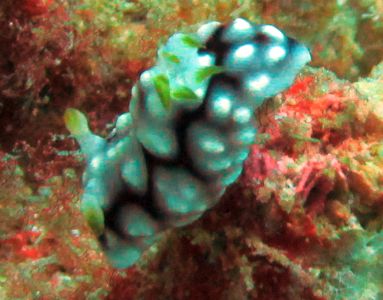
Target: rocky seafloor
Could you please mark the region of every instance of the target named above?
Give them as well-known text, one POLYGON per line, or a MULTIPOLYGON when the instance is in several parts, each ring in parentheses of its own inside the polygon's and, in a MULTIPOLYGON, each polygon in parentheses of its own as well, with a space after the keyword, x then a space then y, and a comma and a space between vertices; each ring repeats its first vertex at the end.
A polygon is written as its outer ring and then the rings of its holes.
POLYGON ((275 1, 217 0, 199 1, 163 0, 112 1, 108 0, 1 0, 0 8, 0 299, 222 299, 293 300, 297 299, 374 300, 383 299, 383 5, 380 0, 342 1, 275 1), (259 131, 240 179, 228 189, 218 205, 193 224, 166 232, 162 239, 146 252, 138 264, 123 271, 111 268, 80 211, 81 179, 84 163, 77 144, 66 131, 62 116, 67 107, 77 107, 88 114, 92 130, 106 136, 117 115, 127 110, 132 86, 142 70, 153 64, 157 47, 171 34, 178 31, 192 31, 207 20, 227 21, 240 16, 255 22, 275 24, 310 47, 314 58, 311 66, 304 69, 290 89, 266 103, 256 112, 259 131))

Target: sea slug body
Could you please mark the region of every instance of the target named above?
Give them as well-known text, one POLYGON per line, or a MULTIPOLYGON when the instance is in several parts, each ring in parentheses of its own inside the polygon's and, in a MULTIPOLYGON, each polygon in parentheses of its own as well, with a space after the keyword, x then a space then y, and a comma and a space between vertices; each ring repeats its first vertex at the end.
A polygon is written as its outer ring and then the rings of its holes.
POLYGON ((129 112, 118 117, 115 127, 109 137, 103 138, 93 134, 89 129, 85 116, 75 109, 68 109, 64 116, 67 127, 79 143, 88 164, 83 177, 84 189, 82 200, 82 211, 99 237, 100 242, 113 265, 121 268, 130 266, 138 260, 144 250, 154 242, 163 230, 191 223, 217 203, 227 186, 234 182, 242 172, 243 164, 256 134, 254 111, 266 99, 275 95, 290 86, 299 71, 311 58, 308 49, 272 25, 255 25, 241 17, 227 24, 210 22, 200 27, 196 34, 178 33, 170 37, 166 44, 159 49, 157 64, 143 73, 133 89, 129 112))

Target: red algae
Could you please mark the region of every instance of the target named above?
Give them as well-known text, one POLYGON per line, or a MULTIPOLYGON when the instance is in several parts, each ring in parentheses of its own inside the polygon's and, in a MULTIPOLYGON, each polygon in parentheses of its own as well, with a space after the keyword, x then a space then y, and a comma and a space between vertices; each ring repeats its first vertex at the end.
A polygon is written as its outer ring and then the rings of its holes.
MULTIPOLYGON (((229 189, 219 204, 196 223, 166 235, 163 240, 150 251, 139 266, 139 286, 133 298, 150 299, 155 295, 159 299, 193 299, 206 296, 225 299, 330 299, 338 293, 348 295, 349 291, 336 284, 344 276, 342 264, 337 267, 341 270, 338 274, 332 262, 352 249, 353 241, 346 245, 338 237, 348 234, 353 237, 355 229, 366 225, 366 211, 381 204, 381 183, 372 190, 371 177, 362 177, 364 167, 347 161, 364 153, 355 146, 368 147, 380 141, 373 138, 360 140, 368 132, 374 114, 349 83, 337 80, 331 73, 319 70, 310 70, 276 101, 282 103, 274 111, 270 110, 271 103, 266 104, 259 112, 263 117, 260 123, 260 136, 247 161, 240 182, 229 189), (318 277, 318 269, 327 278, 339 274, 328 282, 318 277), (289 125, 289 130, 281 128, 289 125), (351 148, 351 140, 355 147, 351 148)), ((372 161, 366 165, 382 163, 370 153, 365 159, 372 161)), ((111 299, 116 299, 123 294, 112 293, 111 299)), ((120 280, 115 290, 122 292, 120 280)), ((377 226, 373 218, 368 226, 377 226)), ((130 285, 127 279, 126 288, 130 285)))
POLYGON ((31 16, 35 16, 48 13, 49 9, 53 2, 53 0, 21 0, 20 6, 22 10, 26 13, 31 16))
POLYGON ((41 247, 34 247, 33 244, 36 239, 40 236, 41 232, 29 231, 24 231, 16 234, 12 236, 7 239, 2 240, 3 247, 7 248, 8 251, 14 252, 16 257, 24 258, 29 259, 36 259, 40 258, 44 256, 41 247))
POLYGON ((71 105, 84 106, 86 110, 94 113, 98 112, 97 120, 104 128, 105 123, 112 121, 117 111, 126 110, 129 102, 131 85, 137 75, 145 66, 145 61, 137 60, 133 63, 129 62, 129 56, 125 58, 128 62, 120 61, 114 68, 109 67, 114 55, 109 44, 102 44, 97 28, 93 26, 81 33, 72 19, 76 18, 76 6, 71 7, 65 2, 49 0, 20 0, 20 9, 15 8, 11 1, 4 1, 0 4, 0 8, 7 13, 0 18, 0 24, 7 29, 7 34, 0 37, 0 88, 0 93, 4 99, 1 112, 0 125, 3 130, 0 139, 2 146, 8 150, 12 149, 16 141, 24 140, 32 145, 39 137, 41 128, 46 128, 45 132, 52 133, 63 132, 62 114, 66 107, 71 105), (102 105, 94 106, 89 103, 99 103, 102 105), (101 44, 96 49, 93 45, 97 43, 101 44), (125 70, 124 65, 130 66, 125 70), (132 77, 132 81, 126 80, 132 77), (109 114, 104 113, 109 110, 109 114), (83 104, 87 101, 88 105, 83 104))
POLYGON ((0 83, 0 220, 0 299, 237 299, 310 300, 381 299, 382 266, 383 158, 382 67, 376 67, 370 77, 352 84, 323 69, 309 69, 284 93, 258 110, 259 135, 247 161, 241 179, 228 190, 218 205, 194 224, 165 233, 162 239, 146 253, 139 264, 124 271, 111 270, 79 210, 81 160, 74 142, 66 134, 62 120, 64 108, 75 107, 88 112, 91 127, 98 133, 120 113, 127 111, 132 85, 142 71, 151 65, 159 41, 174 31, 191 30, 191 25, 215 19, 225 21, 240 16, 262 23, 273 23, 311 45, 315 66, 324 66, 344 78, 354 79, 369 72, 383 57, 381 42, 381 6, 378 1, 331 1, 325 5, 311 1, 194 1, 192 6, 188 3, 133 1, 128 9, 110 9, 107 2, 40 0, 3 0, 0 4, 0 83))
POLYGON ((31 183, 36 184, 34 185, 43 184, 48 179, 62 174, 63 169, 68 168, 80 168, 81 164, 79 158, 73 155, 76 152, 77 148, 73 140, 70 140, 61 136, 55 136, 48 134, 36 141, 34 147, 25 141, 20 141, 15 144, 14 153, 19 154, 19 160, 23 163, 26 174, 26 179, 31 183))
POLYGON ((58 297, 68 299, 77 299, 75 295, 94 292, 102 287, 107 288, 107 278, 104 274, 109 269, 104 266, 102 256, 93 249, 92 235, 80 216, 78 210, 73 204, 73 199, 76 199, 73 181, 75 176, 71 175, 69 169, 64 177, 52 177, 34 192, 26 186, 23 173, 16 163, 13 167, 9 163, 1 170, 2 186, 1 201, 5 206, 1 207, 0 214, 3 224, 7 224, 0 236, 0 253, 1 275, 6 278, 13 278, 12 281, 5 281, 7 292, 5 299, 14 299, 20 297, 29 297, 37 292, 46 299, 53 299, 58 297), (91 281, 97 284, 93 289, 91 281), (82 248, 90 249, 84 253, 82 248), (8 212, 12 210, 13 214, 8 212))

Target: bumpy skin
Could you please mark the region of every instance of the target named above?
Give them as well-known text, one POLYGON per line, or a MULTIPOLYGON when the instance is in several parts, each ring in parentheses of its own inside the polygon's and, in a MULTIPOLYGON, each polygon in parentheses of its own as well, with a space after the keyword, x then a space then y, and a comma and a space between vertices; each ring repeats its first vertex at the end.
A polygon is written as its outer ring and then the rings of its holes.
POLYGON ((235 181, 242 171, 242 165, 247 156, 256 133, 254 122, 254 111, 265 99, 273 96, 291 85, 296 75, 305 64, 311 60, 308 49, 289 37, 272 25, 255 25, 243 19, 237 19, 225 26, 215 21, 203 25, 195 35, 175 34, 159 49, 157 65, 143 73, 133 89, 133 96, 130 106, 130 113, 123 114, 117 120, 115 128, 107 140, 92 134, 88 129, 85 117, 76 110, 67 111, 65 118, 69 129, 79 142, 88 162, 84 178, 84 193, 82 201, 82 210, 95 230, 100 234, 100 240, 113 265, 117 267, 126 267, 134 263, 140 256, 144 249, 151 245, 164 229, 191 223, 217 202, 227 186, 235 181))

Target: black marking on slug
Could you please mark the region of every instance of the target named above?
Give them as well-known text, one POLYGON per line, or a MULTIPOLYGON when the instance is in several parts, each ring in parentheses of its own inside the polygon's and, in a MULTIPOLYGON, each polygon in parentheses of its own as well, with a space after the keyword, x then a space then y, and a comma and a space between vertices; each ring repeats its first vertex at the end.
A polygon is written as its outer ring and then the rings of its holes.
POLYGON ((206 44, 205 50, 212 52, 216 55, 215 64, 217 66, 222 66, 225 58, 231 46, 231 44, 222 40, 222 36, 227 26, 221 25, 223 26, 218 27, 214 33, 208 40, 206 44))
MULTIPOLYGON (((123 213, 131 206, 137 206, 152 219, 145 224, 160 230, 192 222, 194 216, 198 216, 217 202, 226 187, 236 179, 245 158, 242 154, 247 152, 255 131, 250 128, 255 119, 245 117, 266 99, 287 88, 299 71, 309 60, 307 49, 291 38, 279 39, 278 28, 272 29, 258 34, 251 34, 263 29, 261 25, 256 25, 244 20, 237 20, 246 26, 229 24, 216 27, 217 23, 207 24, 207 29, 216 28, 201 49, 191 48, 185 53, 179 53, 181 67, 174 73, 174 69, 167 70, 168 66, 160 61, 143 80, 148 80, 151 76, 166 75, 170 82, 181 82, 193 92, 204 92, 202 103, 191 108, 179 104, 175 119, 164 112, 165 119, 155 124, 162 127, 152 135, 150 124, 145 123, 140 132, 140 136, 135 136, 136 129, 149 119, 140 119, 141 116, 155 117, 152 111, 146 111, 149 96, 158 96, 158 91, 145 89, 140 80, 137 84, 136 105, 134 109, 132 130, 116 130, 105 140, 95 137, 91 133, 82 140, 78 138, 85 153, 91 153, 87 163, 97 155, 100 160, 100 164, 89 169, 84 183, 87 188, 85 200, 95 199, 102 203, 105 199, 97 195, 98 189, 91 191, 91 179, 102 185, 100 190, 113 199, 107 199, 104 210, 105 232, 98 238, 117 267, 126 267, 134 263, 139 253, 152 242, 152 232, 148 231, 144 237, 131 236, 124 226, 135 219, 125 219, 123 213), (122 176, 120 166, 129 155, 138 164, 140 157, 135 157, 137 151, 128 143, 139 142, 140 151, 146 165, 147 189, 141 195, 122 176), (167 140, 155 135, 170 130, 175 137, 178 152, 175 156, 159 157, 162 149, 153 143, 144 144, 148 138, 158 138, 158 142, 167 140), (199 67, 204 68, 206 64, 210 67, 220 67, 224 72, 210 76, 209 81, 193 82, 189 77, 198 74, 199 67), (170 177, 178 181, 177 175, 184 176, 179 182, 186 190, 184 194, 181 188, 173 193, 168 185, 170 177), (274 46, 283 47, 284 55, 279 61, 271 50, 274 46), (213 66, 199 57, 203 52, 215 57, 213 66), (166 187, 157 194, 155 181, 157 177, 166 187), (198 183, 188 184, 183 181, 190 176, 197 178, 198 183), (121 140, 125 152, 112 152, 121 140), (182 68, 191 62, 196 64, 197 68, 182 68), (252 45, 253 49, 244 48, 237 52, 240 47, 246 44, 252 45), (187 201, 182 207, 174 196, 179 196, 181 201, 187 201), (194 144, 194 137, 200 145, 194 144), (113 234, 118 238, 113 242, 113 234), (232 31, 226 33, 228 26, 232 31), (196 134, 203 135, 200 140, 196 134), (195 148, 199 153, 192 153, 195 148), (147 238, 147 243, 140 243, 147 238), (263 77, 264 81, 256 82, 263 77), (246 31, 252 25, 251 31, 246 31), (225 41, 224 36, 231 42, 225 41), (96 145, 92 145, 93 138, 96 145)), ((176 42, 180 35, 176 35, 162 50, 185 51, 181 42, 176 42)), ((156 119, 163 112, 162 107, 151 106, 150 109, 161 109, 160 114, 155 114, 156 119)), ((202 30, 201 37, 207 32, 202 30)), ((127 218, 133 216, 129 212, 127 218)), ((143 175, 137 172, 137 176, 143 175)))

